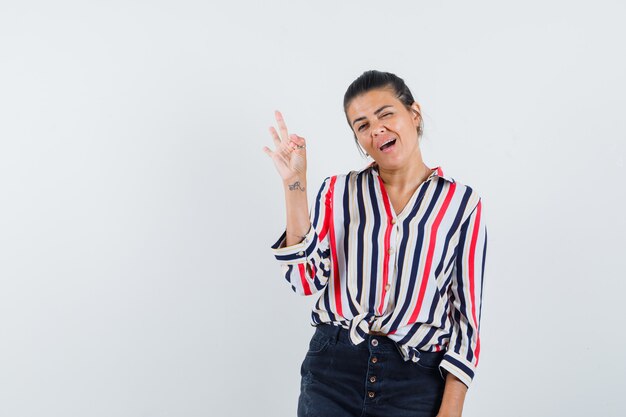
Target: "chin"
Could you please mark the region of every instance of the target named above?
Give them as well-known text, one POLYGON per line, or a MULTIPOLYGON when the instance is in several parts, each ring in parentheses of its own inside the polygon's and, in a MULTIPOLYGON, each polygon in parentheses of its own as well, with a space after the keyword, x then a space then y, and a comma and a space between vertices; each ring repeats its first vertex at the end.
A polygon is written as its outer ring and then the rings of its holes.
POLYGON ((402 167, 406 162, 407 161, 403 158, 381 158, 377 160, 375 160, 375 161, 378 166, 387 169, 394 169, 402 167))

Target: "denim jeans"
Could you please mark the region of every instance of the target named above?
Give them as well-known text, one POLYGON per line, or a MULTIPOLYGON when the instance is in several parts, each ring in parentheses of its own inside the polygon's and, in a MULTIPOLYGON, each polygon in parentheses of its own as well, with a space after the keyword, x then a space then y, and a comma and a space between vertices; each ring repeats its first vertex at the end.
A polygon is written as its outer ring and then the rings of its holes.
POLYGON ((445 383, 445 374, 440 372, 438 366, 445 352, 422 352, 419 362, 404 361, 395 343, 384 336, 368 335, 364 343, 354 346, 349 339, 348 331, 337 326, 327 325, 318 325, 310 343, 309 348, 301 368, 301 390, 298 403, 298 417, 435 417, 441 404, 445 383))

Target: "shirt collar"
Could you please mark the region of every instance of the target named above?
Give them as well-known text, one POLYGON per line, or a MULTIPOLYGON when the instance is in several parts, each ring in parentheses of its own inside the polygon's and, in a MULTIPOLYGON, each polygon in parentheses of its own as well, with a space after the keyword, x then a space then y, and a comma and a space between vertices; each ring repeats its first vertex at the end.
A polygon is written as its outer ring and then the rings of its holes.
MULTIPOLYGON (((454 179, 444 174, 444 172, 441 166, 437 166, 432 168, 428 167, 432 170, 433 170, 432 174, 427 178, 430 178, 436 176, 441 178, 449 182, 454 183, 454 179)), ((373 168, 376 163, 377 162, 373 161, 358 172, 366 171, 365 170, 372 168, 372 172, 376 173, 378 176, 378 172, 374 169, 373 168)))

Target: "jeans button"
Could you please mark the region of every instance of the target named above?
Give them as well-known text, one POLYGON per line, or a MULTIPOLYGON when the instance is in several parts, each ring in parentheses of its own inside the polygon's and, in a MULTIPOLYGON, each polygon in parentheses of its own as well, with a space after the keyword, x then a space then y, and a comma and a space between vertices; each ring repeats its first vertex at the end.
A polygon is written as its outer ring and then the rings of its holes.
POLYGON ((372 346, 376 346, 374 347, 378 346, 378 340, 376 339, 372 339, 371 342, 372 346))
POLYGON ((370 398, 374 398, 375 397, 375 393, 373 391, 369 391, 368 393, 368 397, 370 398))
POLYGON ((376 376, 371 376, 369 379, 371 383, 377 382, 376 381, 376 376))
POLYGON ((374 364, 378 362, 378 361, 377 357, 373 356, 375 357, 372 357, 371 362, 374 363, 374 364))

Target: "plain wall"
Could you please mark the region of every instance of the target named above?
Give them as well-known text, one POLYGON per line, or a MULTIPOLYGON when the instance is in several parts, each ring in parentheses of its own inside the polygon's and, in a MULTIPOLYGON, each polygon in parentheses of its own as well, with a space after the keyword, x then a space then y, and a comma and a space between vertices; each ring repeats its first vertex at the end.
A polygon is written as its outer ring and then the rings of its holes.
POLYGON ((299 369, 310 337, 309 312, 315 299, 293 295, 269 249, 286 225, 281 180, 261 147, 273 145, 267 128, 274 123, 273 109, 282 110, 290 130, 307 138, 309 203, 324 177, 364 167, 342 112, 342 96, 349 83, 367 69, 389 70, 404 78, 423 109, 426 132, 421 146, 425 161, 481 193, 489 237, 481 329, 481 361, 465 403, 464 416, 623 416, 624 360, 624 270, 626 191, 624 113, 626 109, 625 3, 616 1, 444 1, 381 2, 363 1, 327 1, 217 2, 194 1, 4 2, 0 5, 0 415, 10 417, 294 416, 299 388, 299 369))

